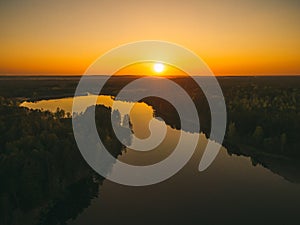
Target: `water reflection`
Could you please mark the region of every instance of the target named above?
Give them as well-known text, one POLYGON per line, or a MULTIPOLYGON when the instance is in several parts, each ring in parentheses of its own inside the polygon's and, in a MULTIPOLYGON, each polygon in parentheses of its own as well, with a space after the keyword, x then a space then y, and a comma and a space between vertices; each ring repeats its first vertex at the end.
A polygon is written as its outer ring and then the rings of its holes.
MULTIPOLYGON (((166 181, 153 186, 136 188, 119 185, 92 174, 64 189, 63 193, 44 208, 39 220, 41 224, 57 224, 66 222, 73 225, 88 224, 160 224, 226 224, 230 223, 239 224, 286 224, 286 221, 292 221, 297 219, 297 210, 300 206, 300 186, 291 182, 299 182, 299 165, 292 162, 266 156, 264 157, 252 155, 248 149, 222 148, 216 160, 206 172, 199 173, 197 168, 207 142, 205 135, 201 133, 196 151, 191 160, 178 174, 166 181), (267 170, 263 167, 271 169, 267 170)), ((137 165, 146 165, 156 163, 167 157, 177 144, 181 131, 173 128, 177 123, 175 118, 168 122, 166 137, 161 144, 151 151, 145 152, 134 151, 130 147, 125 149, 119 144, 107 149, 115 149, 114 155, 120 160, 127 163, 137 165)), ((162 105, 154 111, 152 107, 144 103, 136 103, 129 115, 134 134, 141 138, 147 138, 150 132, 148 125, 154 113, 168 116, 162 105)), ((54 111, 58 107, 67 111, 71 110, 72 98, 50 100, 33 103, 23 103, 22 106, 54 111)), ((120 126, 126 117, 129 108, 133 103, 120 101, 113 107, 120 112, 120 126)), ((109 96, 100 96, 97 103, 107 107, 112 107, 114 99, 109 96)), ((112 130, 107 133, 99 132, 102 140, 111 140, 106 142, 107 145, 113 145, 118 142, 114 139, 110 139, 112 130)), ((111 125, 103 123, 109 121, 110 110, 104 119, 97 121, 102 126, 106 127, 111 125)), ((187 131, 182 131, 187 135, 193 135, 187 131)), ((113 164, 107 170, 113 170, 113 164)))
MULTIPOLYGON (((76 97, 80 101, 84 102, 83 106, 88 102, 92 103, 96 97, 97 99, 97 104, 112 108, 112 110, 119 110, 121 117, 121 124, 125 115, 130 115, 131 128, 134 134, 132 138, 131 145, 127 150, 130 154, 127 154, 119 159, 124 162, 135 165, 149 165, 162 160, 169 156, 178 142, 181 133, 175 129, 180 129, 180 121, 177 113, 171 104, 161 99, 153 98, 144 99, 148 103, 140 102, 135 103, 126 101, 114 100, 114 96, 102 95, 90 95, 85 96, 76 97), (167 123, 166 138, 162 141, 160 139, 161 135, 159 135, 149 142, 152 145, 148 148, 154 150, 146 152, 137 152, 131 149, 136 149, 137 145, 138 139, 147 139, 150 135, 149 122, 154 120, 153 126, 154 134, 161 134, 160 130, 164 130, 165 126, 164 122, 154 118, 154 114, 163 118, 167 123), (157 143, 161 143, 158 147, 157 143)), ((231 155, 242 155, 250 157, 253 166, 259 164, 282 176, 289 181, 299 183, 300 181, 300 166, 298 161, 287 158, 263 154, 259 155, 248 147, 244 145, 242 149, 228 144, 229 147, 225 150, 231 155)), ((23 102, 20 106, 36 109, 48 110, 54 112, 56 111, 58 107, 68 112, 72 111, 73 98, 63 98, 61 99, 43 100, 35 102, 23 102)), ((201 126, 206 135, 209 131, 208 126, 202 118, 201 126)), ((86 107, 83 107, 76 110, 77 113, 82 113, 86 107)), ((192 135, 189 130, 181 131, 187 135, 192 135)), ((206 115, 200 115, 200 117, 206 117, 206 115)), ((203 140, 199 142, 203 144, 203 140)))
MULTIPOLYGON (((137 103, 122 101, 114 101, 114 96, 102 95, 98 96, 89 94, 88 96, 82 96, 76 97, 77 101, 82 103, 80 108, 74 109, 74 112, 77 114, 83 113, 86 109, 86 105, 91 105, 97 97, 97 105, 102 105, 111 108, 113 112, 113 110, 118 110, 121 116, 121 121, 124 121, 124 116, 129 114, 131 119, 133 132, 134 132, 136 136, 142 139, 147 138, 150 134, 148 127, 149 122, 153 117, 154 112, 152 107, 142 102, 141 103, 137 103)), ((56 99, 47 100, 43 100, 35 102, 28 102, 26 101, 20 104, 20 106, 32 109, 38 109, 44 111, 56 112, 58 108, 63 110, 67 113, 72 113, 73 97, 68 98, 56 99)))

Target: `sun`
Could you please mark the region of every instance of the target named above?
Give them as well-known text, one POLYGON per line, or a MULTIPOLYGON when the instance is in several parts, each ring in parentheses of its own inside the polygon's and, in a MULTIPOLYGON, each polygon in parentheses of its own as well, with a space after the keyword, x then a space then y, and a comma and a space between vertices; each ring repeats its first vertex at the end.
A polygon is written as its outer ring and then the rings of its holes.
POLYGON ((165 66, 161 63, 155 63, 153 67, 154 71, 158 73, 161 73, 163 70, 164 72, 165 66))

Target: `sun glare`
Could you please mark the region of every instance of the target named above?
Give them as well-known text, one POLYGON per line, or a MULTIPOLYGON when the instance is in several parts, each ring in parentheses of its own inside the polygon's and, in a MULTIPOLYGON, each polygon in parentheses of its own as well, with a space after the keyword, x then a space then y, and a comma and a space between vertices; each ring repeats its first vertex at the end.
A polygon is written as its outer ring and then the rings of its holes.
POLYGON ((153 68, 155 72, 160 73, 164 70, 164 65, 161 63, 155 63, 153 68))

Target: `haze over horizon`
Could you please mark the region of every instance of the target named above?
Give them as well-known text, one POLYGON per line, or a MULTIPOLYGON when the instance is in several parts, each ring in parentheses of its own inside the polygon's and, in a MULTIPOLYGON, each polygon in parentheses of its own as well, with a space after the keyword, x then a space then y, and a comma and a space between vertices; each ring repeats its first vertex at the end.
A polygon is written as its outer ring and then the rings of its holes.
POLYGON ((92 62, 107 51, 120 45, 130 42, 144 40, 163 40, 179 44, 193 51, 203 59, 216 75, 300 75, 300 69, 300 2, 293 0, 281 1, 277 0, 251 1, 242 0, 237 2, 232 0, 226 1, 190 0, 182 2, 166 1, 156 1, 147 2, 134 0, 128 1, 98 1, 94 0, 82 1, 38 1, 34 0, 22 1, 0 1, 1 52, 0 59, 0 75, 81 75, 92 62))

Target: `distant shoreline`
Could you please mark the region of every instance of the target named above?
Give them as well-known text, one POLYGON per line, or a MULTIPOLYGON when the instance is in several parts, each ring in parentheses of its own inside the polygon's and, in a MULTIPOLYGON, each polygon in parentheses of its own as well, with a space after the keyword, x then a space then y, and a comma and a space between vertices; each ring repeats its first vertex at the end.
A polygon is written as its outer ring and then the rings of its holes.
MULTIPOLYGON (((31 78, 38 79, 57 78, 66 79, 79 78, 83 76, 84 75, 0 75, 0 79, 20 78, 31 78)), ((300 73, 299 75, 217 75, 214 77, 221 78, 241 78, 246 77, 244 78, 251 77, 258 77, 256 78, 263 77, 269 77, 267 78, 275 77, 273 78, 284 77, 288 78, 291 77, 300 77, 300 73)), ((180 75, 176 75, 152 76, 144 75, 146 76, 140 75, 117 75, 112 77, 116 77, 124 78, 133 77, 146 77, 161 78, 165 77, 166 78, 182 78, 187 77, 189 76, 180 75)), ((108 77, 108 75, 91 75, 89 76, 102 77, 108 77)), ((193 77, 198 77, 196 76, 190 76, 193 77)))

